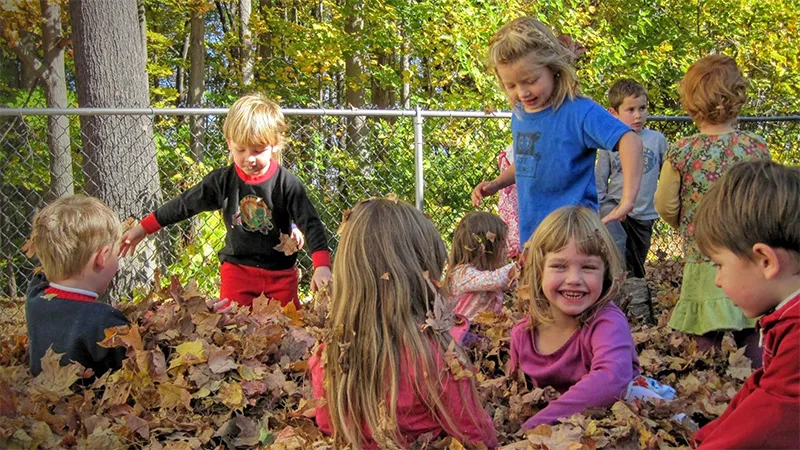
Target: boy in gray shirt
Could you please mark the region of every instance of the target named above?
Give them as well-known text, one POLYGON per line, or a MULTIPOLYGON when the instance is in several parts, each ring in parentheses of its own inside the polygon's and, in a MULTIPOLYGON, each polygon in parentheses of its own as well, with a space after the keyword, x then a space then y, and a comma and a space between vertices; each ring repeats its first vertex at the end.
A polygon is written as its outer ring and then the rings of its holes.
MULTIPOLYGON (((637 133, 643 142, 643 161, 644 167, 641 184, 634 208, 624 222, 614 221, 606 225, 614 238, 620 251, 625 257, 627 269, 631 276, 641 278, 645 276, 644 263, 650 247, 653 225, 658 216, 654 206, 654 196, 667 144, 665 137, 659 132, 643 128, 647 120, 648 95, 642 84, 630 79, 620 79, 612 85, 608 93, 610 112, 637 133)), ((607 214, 617 206, 622 196, 623 177, 618 152, 599 151, 595 171, 601 218, 607 214)))

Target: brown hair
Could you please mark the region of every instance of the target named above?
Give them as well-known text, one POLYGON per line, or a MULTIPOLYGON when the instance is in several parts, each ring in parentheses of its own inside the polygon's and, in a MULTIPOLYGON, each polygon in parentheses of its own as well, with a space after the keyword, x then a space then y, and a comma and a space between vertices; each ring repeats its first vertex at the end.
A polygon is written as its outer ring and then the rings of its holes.
POLYGON ((702 199, 694 217, 696 228, 696 241, 701 251, 707 255, 719 249, 726 249, 742 257, 753 258, 752 247, 757 243, 800 253, 800 168, 786 166, 770 161, 759 160, 738 163, 732 166, 725 175, 712 186, 702 199))
POLYGON ((604 280, 602 292, 597 302, 578 316, 578 322, 581 326, 588 321, 601 309, 619 295, 624 272, 619 252, 613 239, 595 211, 584 207, 574 206, 567 206, 558 209, 544 219, 525 246, 523 257, 523 271, 520 279, 519 296, 529 299, 533 323, 551 323, 553 319, 549 300, 545 296, 542 286, 542 280, 547 254, 559 251, 574 242, 580 252, 589 255, 601 257, 604 265, 604 280))
POLYGON ((680 83, 679 90, 684 108, 696 124, 722 124, 737 119, 747 99, 746 91, 747 83, 733 58, 719 54, 715 54, 704 57, 692 64, 680 83))
POLYGON ((229 110, 223 126, 223 132, 226 139, 237 144, 245 146, 265 146, 282 147, 285 133, 289 130, 279 105, 261 94, 256 93, 244 96, 236 101, 229 110))
POLYGON ((643 96, 649 98, 648 92, 647 91, 642 84, 632 79, 627 78, 623 78, 618 80, 612 85, 607 94, 610 108, 617 110, 627 97, 633 97, 635 98, 643 96))
MULTIPOLYGON (((489 42, 488 59, 488 69, 494 72, 502 89, 506 92, 505 87, 496 70, 497 66, 503 64, 510 64, 530 54, 534 55, 538 66, 547 66, 553 73, 555 84, 552 96, 552 105, 554 110, 558 109, 566 98, 573 99, 580 94, 576 71, 573 66, 575 55, 559 41, 550 29, 543 23, 530 17, 520 17, 507 23, 497 30, 489 42)), ((512 109, 517 106, 512 104, 512 109)))
MULTIPOLYGON (((416 392, 428 406, 436 418, 453 430, 452 421, 441 400, 443 374, 435 369, 435 354, 445 354, 451 339, 448 333, 423 326, 439 293, 436 284, 440 281, 447 254, 442 238, 432 222, 420 212, 405 202, 389 199, 372 199, 356 204, 343 223, 333 271, 331 306, 328 323, 331 339, 324 352, 326 397, 337 447, 349 445, 358 450, 365 441, 364 426, 371 431, 373 439, 382 448, 401 448, 403 439, 398 428, 397 413, 398 395, 402 366, 414 384, 416 392)), ((477 403, 477 394, 473 386, 472 395, 477 403)), ((467 365, 468 357, 461 355, 467 365)))
POLYGON ((481 270, 492 270, 502 267, 508 227, 499 216, 488 212, 470 212, 463 217, 457 226, 454 235, 448 265, 449 270, 459 265, 470 264, 481 270))
POLYGON ((35 216, 32 226, 31 240, 35 251, 49 280, 56 282, 78 275, 90 259, 93 253, 107 246, 112 247, 116 245, 121 233, 121 221, 112 209, 99 199, 82 195, 72 195, 58 199, 45 207, 35 216))

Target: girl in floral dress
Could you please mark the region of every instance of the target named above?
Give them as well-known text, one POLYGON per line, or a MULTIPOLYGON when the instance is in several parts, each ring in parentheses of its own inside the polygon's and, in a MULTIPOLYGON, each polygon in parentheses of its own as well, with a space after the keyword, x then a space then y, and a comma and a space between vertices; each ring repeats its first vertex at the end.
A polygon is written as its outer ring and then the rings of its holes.
POLYGON ((454 234, 446 279, 446 285, 451 301, 456 303, 455 312, 471 321, 482 311, 491 311, 498 315, 502 310, 504 291, 511 289, 516 280, 517 272, 514 263, 507 264, 506 247, 508 227, 497 215, 486 212, 471 212, 464 216, 458 225, 454 234))
MULTIPOLYGON (((506 223, 508 230, 506 241, 506 251, 509 258, 516 258, 520 250, 519 219, 517 190, 516 185, 511 185, 499 190, 498 205, 499 214, 502 220, 506 223)), ((498 156, 498 161, 499 169, 501 173, 511 166, 514 162, 514 149, 513 144, 509 144, 498 156)))
POLYGON ((701 350, 719 346, 724 331, 734 331, 738 345, 747 344, 746 356, 750 357, 756 367, 760 366, 761 358, 753 319, 747 319, 715 283, 716 270, 714 265, 700 253, 695 241, 694 213, 700 201, 712 184, 737 162, 759 159, 771 159, 765 139, 750 132, 734 130, 733 126, 746 100, 746 82, 733 59, 722 55, 711 55, 697 61, 689 69, 680 84, 682 104, 701 133, 678 140, 667 152, 655 197, 655 206, 662 219, 681 233, 685 263, 680 298, 672 314, 669 324, 672 328, 696 336, 698 345, 701 350))

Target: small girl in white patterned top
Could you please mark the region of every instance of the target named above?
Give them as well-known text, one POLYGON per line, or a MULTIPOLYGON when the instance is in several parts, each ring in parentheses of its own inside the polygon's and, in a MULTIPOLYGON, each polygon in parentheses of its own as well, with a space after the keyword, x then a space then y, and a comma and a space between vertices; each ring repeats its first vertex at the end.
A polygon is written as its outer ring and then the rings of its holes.
POLYGON ((503 291, 511 289, 515 283, 518 273, 514 263, 507 264, 506 241, 508 234, 508 227, 497 215, 486 212, 471 212, 462 218, 455 231, 449 260, 446 284, 451 301, 456 302, 455 313, 463 316, 471 321, 482 311, 492 311, 497 314, 502 311, 503 301, 503 291))

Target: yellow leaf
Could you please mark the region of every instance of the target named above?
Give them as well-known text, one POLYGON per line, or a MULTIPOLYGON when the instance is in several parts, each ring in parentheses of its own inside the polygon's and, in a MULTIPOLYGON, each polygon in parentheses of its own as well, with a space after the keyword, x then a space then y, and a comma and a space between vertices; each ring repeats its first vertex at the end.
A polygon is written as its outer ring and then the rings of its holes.
POLYGON ((216 398, 232 410, 240 410, 244 408, 245 404, 244 394, 240 383, 236 382, 231 383, 223 382, 216 398))
POLYGON ((46 398, 51 401, 56 401, 64 397, 72 394, 70 387, 80 378, 79 373, 83 372, 81 365, 77 363, 71 362, 65 366, 60 366, 60 361, 62 354, 55 353, 51 347, 46 352, 41 361, 41 372, 32 380, 32 389, 35 394, 46 398))
POLYGON ((176 352, 178 356, 172 359, 170 363, 169 370, 179 366, 184 365, 188 366, 198 364, 206 361, 202 340, 199 339, 181 344, 176 347, 176 352))
POLYGON ((162 383, 158 385, 158 391, 161 398, 160 404, 163 409, 174 409, 182 406, 187 410, 191 410, 190 401, 191 403, 191 396, 186 388, 185 389, 172 383, 162 383))

